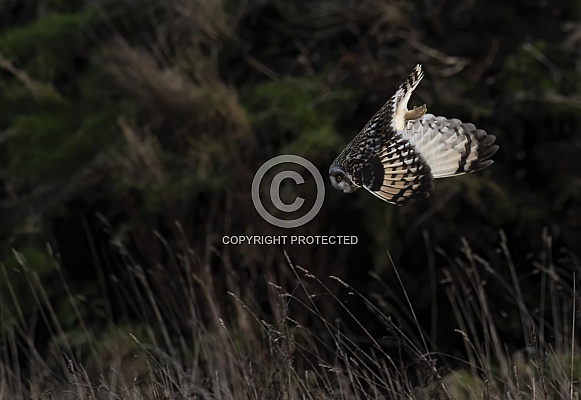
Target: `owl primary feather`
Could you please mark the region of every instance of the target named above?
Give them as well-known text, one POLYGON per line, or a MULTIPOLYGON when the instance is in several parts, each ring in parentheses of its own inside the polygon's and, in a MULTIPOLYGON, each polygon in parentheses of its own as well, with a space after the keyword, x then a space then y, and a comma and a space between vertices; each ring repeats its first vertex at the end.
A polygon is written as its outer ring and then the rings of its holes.
POLYGON ((470 123, 464 123, 457 119, 449 119, 428 114, 426 104, 408 111, 407 105, 412 93, 424 76, 421 65, 417 65, 407 79, 333 162, 329 170, 330 179, 335 188, 346 193, 351 193, 362 187, 381 199, 387 202, 399 205, 408 205, 418 200, 426 198, 433 187, 433 179, 453 176, 476 171, 484 168, 494 163, 490 158, 499 148, 494 143, 496 138, 470 123))

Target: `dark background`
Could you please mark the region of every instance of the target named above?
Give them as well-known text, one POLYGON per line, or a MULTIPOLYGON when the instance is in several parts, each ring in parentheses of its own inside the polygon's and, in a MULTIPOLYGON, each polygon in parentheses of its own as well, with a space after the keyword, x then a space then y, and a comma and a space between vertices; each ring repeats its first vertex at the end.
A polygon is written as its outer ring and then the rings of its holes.
MULTIPOLYGON (((0 258, 7 272, 0 285, 16 287, 18 300, 27 317, 40 312, 13 250, 18 251, 42 282, 64 325, 73 329, 79 321, 66 304, 61 273, 82 303, 80 315, 96 328, 112 321, 130 320, 147 325, 126 283, 133 263, 147 268, 157 291, 170 304, 179 304, 170 266, 185 242, 198 262, 185 268, 211 270, 217 292, 227 293, 233 280, 260 304, 268 281, 294 285, 285 255, 329 284, 342 299, 347 291, 327 276, 334 275, 365 293, 385 295, 384 312, 409 323, 409 315, 402 311, 401 292, 390 257, 398 270, 421 324, 439 351, 460 352, 463 345, 451 333, 457 326, 453 311, 447 306, 446 285, 453 260, 466 261, 466 243, 482 262, 482 279, 491 286, 490 305, 507 347, 518 350, 527 340, 521 327, 513 323, 519 310, 509 287, 510 274, 500 231, 504 234, 528 307, 541 313, 539 272, 550 266, 566 290, 580 274, 581 222, 581 7, 577 1, 408 1, 184 1, 14 1, 0 2, 0 258), (409 105, 427 104, 429 112, 470 122, 496 136, 500 149, 491 168, 470 175, 439 181, 430 198, 405 209, 389 205, 362 191, 347 196, 333 189, 326 176, 330 163, 419 62, 427 73, 409 105), (267 160, 279 154, 296 154, 311 160, 324 176, 327 190, 323 209, 313 221, 292 231, 271 226, 258 215, 251 201, 250 188, 255 171, 267 160), (223 246, 223 235, 338 235, 358 235, 357 246, 223 246), (368 273, 376 273, 386 285, 379 284, 368 273)), ((46 345, 50 330, 39 324, 38 347, 46 345)), ((322 312, 329 318, 341 317, 341 313, 322 302, 322 312)), ((366 310, 359 301, 350 302, 365 320, 366 310)), ((181 321, 179 308, 167 316, 181 321)), ((297 310, 297 321, 310 321, 297 310)), ((368 328, 381 330, 370 318, 368 328)))

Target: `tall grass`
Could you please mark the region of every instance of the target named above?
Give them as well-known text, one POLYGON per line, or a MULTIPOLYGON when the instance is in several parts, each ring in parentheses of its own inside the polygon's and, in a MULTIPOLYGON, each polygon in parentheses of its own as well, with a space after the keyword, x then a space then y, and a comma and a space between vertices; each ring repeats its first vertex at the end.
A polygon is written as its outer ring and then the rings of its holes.
MULTIPOLYGON (((545 235, 544 263, 531 265, 531 272, 540 275, 540 296, 535 309, 530 309, 528 295, 523 292, 507 241, 501 231, 499 251, 511 278, 495 270, 465 242, 460 256, 450 258, 439 285, 447 296, 434 309, 453 308, 454 320, 434 320, 464 343, 464 351, 451 354, 440 351, 438 341, 422 328, 416 317, 413 299, 408 298, 399 270, 402 266, 391 265, 398 280, 387 285, 373 275, 383 289, 378 293, 363 294, 338 277, 330 277, 342 286, 346 296, 339 296, 324 280, 292 262, 292 255, 288 256, 287 275, 281 274, 278 282, 266 276, 265 293, 257 293, 230 267, 216 274, 205 256, 198 255, 188 246, 175 250, 168 263, 157 270, 145 270, 120 246, 129 273, 119 290, 124 292, 128 315, 109 318, 108 324, 83 312, 85 300, 75 294, 59 265, 55 263, 75 324, 62 320, 55 300, 50 298, 40 277, 17 252, 18 272, 25 276, 38 311, 28 315, 19 305, 19 295, 9 281, 1 310, 0 367, 0 398, 69 399, 371 399, 401 398, 416 399, 579 399, 581 367, 577 337, 575 272, 559 270, 553 265, 551 236, 545 235), (525 343, 521 349, 503 341, 499 317, 505 311, 492 309, 490 297, 498 295, 499 286, 517 308, 519 317, 510 322, 521 326, 525 343), (366 317, 350 306, 349 297, 366 306, 366 317), (334 306, 337 315, 332 318, 322 311, 321 304, 334 306), (49 339, 45 347, 36 329, 42 325, 49 339), (387 303, 399 305, 397 313, 387 314, 387 303)), ((8 279, 10 271, 4 266, 1 279, 8 279)), ((119 304, 103 304, 103 309, 119 308, 119 304)), ((120 301, 112 296, 107 301, 120 301)))

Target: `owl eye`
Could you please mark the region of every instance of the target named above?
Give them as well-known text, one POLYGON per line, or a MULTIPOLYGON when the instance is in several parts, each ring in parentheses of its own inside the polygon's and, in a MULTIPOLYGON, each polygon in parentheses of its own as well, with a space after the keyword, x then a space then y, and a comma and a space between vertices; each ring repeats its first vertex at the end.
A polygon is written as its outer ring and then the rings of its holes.
POLYGON ((338 175, 338 176, 335 177, 336 181, 339 182, 342 180, 342 177, 338 175))

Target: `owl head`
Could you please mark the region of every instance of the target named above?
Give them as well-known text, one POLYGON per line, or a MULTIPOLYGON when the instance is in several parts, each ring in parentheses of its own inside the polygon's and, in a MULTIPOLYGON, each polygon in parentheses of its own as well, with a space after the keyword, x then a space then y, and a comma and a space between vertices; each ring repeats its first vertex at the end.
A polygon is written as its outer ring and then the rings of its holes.
POLYGON ((349 176, 346 174, 342 168, 336 165, 332 165, 329 170, 329 174, 333 187, 345 193, 351 193, 359 189, 359 186, 353 183, 349 176))

